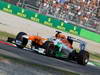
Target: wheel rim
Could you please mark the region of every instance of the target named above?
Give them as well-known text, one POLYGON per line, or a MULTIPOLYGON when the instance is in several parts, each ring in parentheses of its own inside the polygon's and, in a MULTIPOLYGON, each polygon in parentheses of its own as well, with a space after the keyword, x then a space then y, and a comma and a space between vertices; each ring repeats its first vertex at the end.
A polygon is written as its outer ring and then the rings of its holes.
POLYGON ((85 59, 85 63, 88 63, 89 59, 85 59))
POLYGON ((21 45, 22 43, 22 41, 18 40, 14 41, 16 42, 16 45, 21 45))

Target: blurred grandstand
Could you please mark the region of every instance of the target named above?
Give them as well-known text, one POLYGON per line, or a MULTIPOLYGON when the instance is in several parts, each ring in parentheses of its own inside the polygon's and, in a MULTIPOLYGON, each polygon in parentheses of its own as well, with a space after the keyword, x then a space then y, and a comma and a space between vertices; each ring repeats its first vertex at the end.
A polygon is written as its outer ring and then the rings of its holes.
POLYGON ((65 22, 70 22, 76 25, 78 25, 87 29, 94 31, 98 33, 100 33, 100 0, 2 0, 8 2, 21 7, 23 8, 27 8, 31 10, 36 11, 43 14, 54 17, 55 18, 57 18, 64 21, 65 22))

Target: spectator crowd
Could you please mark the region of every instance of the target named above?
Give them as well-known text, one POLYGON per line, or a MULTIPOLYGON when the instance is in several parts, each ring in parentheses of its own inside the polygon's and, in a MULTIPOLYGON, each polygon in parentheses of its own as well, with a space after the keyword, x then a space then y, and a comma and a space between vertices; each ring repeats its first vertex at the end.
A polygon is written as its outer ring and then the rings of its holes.
POLYGON ((81 25, 89 28, 96 29, 97 25, 98 25, 100 24, 99 20, 100 22, 100 0, 42 0, 40 3, 40 7, 39 12, 44 14, 53 16, 60 19, 64 20, 65 22, 70 21, 79 25, 81 25))
POLYGON ((66 22, 71 22, 77 25, 79 25, 89 29, 96 30, 98 27, 99 25, 99 32, 100 30, 100 0, 3 0, 6 1, 21 7, 26 8, 33 10, 33 8, 34 10, 33 6, 38 6, 35 9, 38 9, 38 12, 43 14, 51 16, 65 21, 66 22))

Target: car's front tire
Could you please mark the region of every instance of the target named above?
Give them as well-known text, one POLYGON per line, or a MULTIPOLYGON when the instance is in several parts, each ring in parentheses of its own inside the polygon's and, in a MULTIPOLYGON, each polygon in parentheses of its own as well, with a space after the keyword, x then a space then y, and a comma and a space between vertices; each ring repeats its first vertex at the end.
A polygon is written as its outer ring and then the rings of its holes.
POLYGON ((22 49, 27 45, 28 41, 28 39, 22 37, 23 35, 27 35, 27 34, 23 32, 19 32, 16 37, 15 42, 15 43, 17 47, 22 49))

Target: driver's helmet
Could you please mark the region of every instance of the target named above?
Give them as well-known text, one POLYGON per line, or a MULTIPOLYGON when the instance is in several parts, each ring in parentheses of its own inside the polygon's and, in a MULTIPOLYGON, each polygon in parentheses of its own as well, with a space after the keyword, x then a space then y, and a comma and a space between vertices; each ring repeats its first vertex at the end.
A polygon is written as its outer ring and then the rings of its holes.
POLYGON ((59 39, 66 39, 66 36, 64 34, 60 34, 56 37, 59 39))

